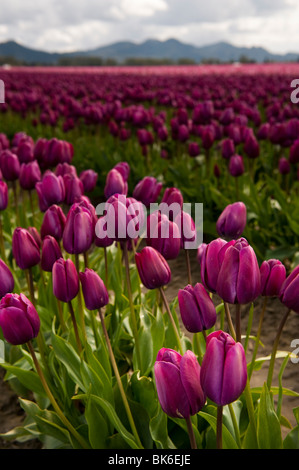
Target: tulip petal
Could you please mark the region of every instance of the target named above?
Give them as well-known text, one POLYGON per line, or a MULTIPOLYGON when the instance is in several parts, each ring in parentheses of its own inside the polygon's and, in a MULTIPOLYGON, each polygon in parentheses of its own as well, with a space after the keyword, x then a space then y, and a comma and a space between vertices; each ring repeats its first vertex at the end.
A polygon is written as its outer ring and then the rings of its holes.
POLYGON ((193 415, 199 412, 204 405, 206 398, 201 386, 200 377, 201 368, 194 353, 192 351, 188 350, 182 358, 180 365, 181 380, 188 398, 191 410, 190 414, 193 415))
POLYGON ((224 367, 222 390, 221 401, 221 405, 226 405, 236 400, 242 393, 246 385, 247 377, 247 369, 245 355, 243 346, 239 343, 236 343, 227 348, 224 367))

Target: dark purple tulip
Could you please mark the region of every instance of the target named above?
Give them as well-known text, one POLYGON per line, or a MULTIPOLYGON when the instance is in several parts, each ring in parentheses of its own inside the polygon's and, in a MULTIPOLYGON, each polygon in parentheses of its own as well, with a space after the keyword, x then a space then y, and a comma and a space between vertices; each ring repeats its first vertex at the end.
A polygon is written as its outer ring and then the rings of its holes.
POLYGON ((207 246, 207 244, 205 243, 201 243, 198 248, 197 251, 197 256, 196 256, 198 264, 201 266, 201 265, 203 254, 207 246))
POLYGON ((21 345, 26 343, 34 338, 38 335, 40 327, 40 320, 37 311, 33 305, 24 294, 19 294, 8 293, 1 299, 0 306, 0 325, 2 329, 4 337, 8 342, 14 345, 21 345))
POLYGON ((34 160, 34 143, 28 140, 24 140, 22 141, 21 141, 16 150, 17 155, 21 164, 24 163, 28 163, 34 160))
POLYGON ((44 155, 45 151, 48 140, 45 138, 39 138, 36 142, 34 148, 34 157, 43 167, 44 155))
POLYGON ((190 142, 188 146, 188 153, 190 157, 197 157, 200 153, 200 148, 198 143, 196 142, 190 142))
POLYGON ((201 280, 206 289, 211 292, 215 293, 217 286, 217 281, 220 268, 220 264, 218 259, 218 255, 223 246, 227 243, 224 239, 219 238, 214 240, 202 248, 201 259, 201 280))
POLYGON ((47 272, 52 272, 52 269, 55 262, 60 258, 62 258, 62 253, 59 245, 57 241, 53 236, 47 235, 43 240, 42 244, 41 265, 42 269, 47 272))
POLYGON ((64 201, 67 205, 71 205, 78 201, 84 193, 84 187, 82 182, 79 178, 69 174, 67 174, 63 176, 64 185, 65 189, 65 201, 64 201))
POLYGON ((53 204, 58 204, 64 201, 65 197, 65 188, 63 178, 60 176, 56 176, 54 172, 47 170, 44 175, 41 181, 36 184, 36 189, 39 199, 39 206, 41 211, 44 212, 53 204))
POLYGON ((178 299, 181 317, 184 325, 187 330, 192 333, 200 332, 211 328, 215 325, 217 316, 215 307, 209 295, 202 284, 198 283, 193 287, 192 285, 187 285, 184 289, 180 289, 178 293, 178 299))
POLYGON ((18 179, 19 178, 20 170, 20 163, 18 158, 16 154, 12 153, 10 150, 6 150, 1 153, 0 158, 0 165, 2 173, 3 176, 5 180, 10 181, 14 181, 18 179))
POLYGON ((178 140, 181 142, 186 142, 188 140, 189 136, 189 130, 186 124, 181 124, 178 129, 178 140))
POLYGON ((98 173, 97 173, 91 169, 89 169, 81 172, 79 177, 82 182, 84 190, 84 192, 89 192, 93 191, 96 185, 98 177, 98 173))
POLYGON ((228 160, 231 156, 235 154, 235 147, 234 142, 233 140, 228 138, 223 141, 221 147, 222 156, 223 158, 228 160))
POLYGON ((64 177, 65 175, 69 175, 75 177, 77 177, 77 170, 75 166, 65 162, 64 163, 60 163, 56 166, 55 171, 56 176, 60 176, 64 177))
POLYGON ((261 264, 260 270, 261 278, 261 295, 270 297, 279 296, 280 291, 283 284, 286 278, 286 269, 284 265, 279 260, 273 259, 265 261, 261 264))
POLYGON ((178 188, 172 187, 168 187, 170 188, 166 188, 162 198, 161 203, 166 203, 170 210, 173 203, 174 205, 174 211, 170 211, 169 217, 172 219, 175 218, 182 208, 183 206, 183 197, 181 192, 178 188))
POLYGON ((107 234, 108 238, 113 238, 117 241, 123 241, 131 239, 134 239, 139 236, 145 220, 145 209, 142 203, 138 201, 133 197, 129 198, 121 194, 115 194, 106 201, 106 215, 105 215, 107 222, 107 234))
POLYGON ((163 142, 165 142, 168 138, 168 130, 166 126, 164 125, 163 125, 159 127, 157 131, 158 138, 163 142))
POLYGON ((260 153, 259 143, 258 142, 256 138, 251 134, 249 134, 245 141, 244 146, 244 150, 248 157, 252 159, 254 159, 258 157, 260 153))
POLYGON ((149 235, 147 238, 147 244, 152 247, 159 251, 166 260, 170 259, 174 259, 178 257, 180 251, 181 243, 180 230, 176 223, 169 220, 166 216, 162 216, 161 221, 157 223, 157 225, 154 236, 149 235))
POLYGON ((174 350, 166 348, 162 348, 158 353, 154 368, 155 379, 158 397, 159 401, 164 412, 169 416, 175 418, 188 418, 198 413, 204 406, 206 398, 201 386, 201 368, 194 353, 190 349, 182 356, 174 350))
POLYGON ((90 310, 98 310, 100 309, 109 303, 109 298, 107 289, 104 283, 98 274, 94 270, 90 269, 85 269, 85 271, 79 273, 84 298, 85 302, 86 308, 90 310))
POLYGON ((284 157, 281 157, 279 161, 279 172, 283 175, 289 174, 290 172, 290 164, 289 160, 284 157))
POLYGON ((126 181, 124 179, 120 171, 114 168, 114 169, 110 170, 107 175, 106 182, 104 190, 104 194, 106 198, 107 199, 114 195, 115 194, 122 194, 127 195, 128 189, 128 185, 126 181))
POLYGON ((114 238, 109 238, 107 234, 107 222, 106 218, 104 216, 100 217, 96 223, 95 230, 95 246, 105 248, 112 245, 114 241, 114 238))
POLYGON ((242 156, 236 154, 236 155, 231 156, 230 160, 229 161, 229 172, 233 177, 237 177, 241 176, 244 172, 245 170, 243 158, 242 156))
POLYGON ((138 182, 133 191, 133 197, 141 202, 148 207, 151 203, 155 203, 158 198, 162 188, 162 183, 157 182, 157 181, 154 177, 146 176, 142 180, 138 182))
POLYGON ((66 220, 66 217, 63 212, 60 206, 54 204, 48 208, 44 214, 43 221, 41 227, 41 234, 42 240, 45 236, 49 235, 53 236, 59 242, 62 238, 66 220))
POLYGON ((299 280, 299 266, 296 266, 291 273, 285 280, 281 288, 279 296, 282 303, 287 307, 297 313, 299 313, 299 298, 298 294, 299 280))
POLYGON ((40 249, 38 245, 32 235, 24 228, 17 227, 13 232, 12 243, 12 249, 13 255, 19 268, 23 270, 28 269, 40 263, 40 249))
POLYGON ((2 211, 6 209, 8 205, 8 187, 6 182, 0 180, 0 211, 2 211))
POLYGON ((232 107, 227 107, 221 114, 219 119, 220 123, 226 126, 230 124, 231 124, 234 119, 235 115, 234 111, 232 107))
POLYGON ((226 302, 233 304, 246 304, 255 300, 261 294, 261 279, 260 272, 256 256, 253 249, 244 238, 242 238, 226 243, 218 254, 218 260, 220 264, 220 268, 217 281, 217 294, 226 302))
POLYGON ((268 139, 270 128, 270 124, 268 123, 263 123, 259 128, 257 132, 257 138, 260 140, 264 140, 268 139))
POLYGON ((215 131, 213 126, 211 125, 207 125, 209 126, 204 126, 201 131, 202 144, 203 148, 207 150, 211 148, 215 140, 215 131))
POLYGON ((30 234, 34 239, 39 248, 41 248, 42 244, 42 242, 40 234, 36 227, 32 226, 30 227, 27 228, 27 229, 30 234))
POLYGON ((216 164, 214 164, 214 166, 213 171, 214 175, 217 179, 220 178, 221 172, 219 166, 216 164))
POLYGON ((8 138, 5 133, 0 133, 0 151, 3 150, 5 150, 9 148, 10 147, 10 143, 8 138))
POLYGON ((233 402, 241 396, 245 388, 247 380, 247 366, 244 348, 240 342, 236 343, 229 334, 219 330, 208 335, 206 339, 206 351, 203 358, 201 369, 201 385, 207 397, 219 406, 224 406, 233 402))
POLYGON ((28 163, 22 163, 21 165, 19 178, 20 186, 25 190, 33 190, 35 187, 36 183, 38 183, 41 179, 41 171, 38 162, 35 160, 28 163))
POLYGON ((73 157, 74 150, 72 144, 66 141, 57 139, 58 138, 53 138, 48 141, 44 151, 44 155, 43 156, 44 162, 48 168, 54 167, 60 163, 70 163, 73 157))
POLYGON ((190 248, 190 244, 196 244, 197 234, 195 223, 193 219, 189 213, 185 211, 181 211, 176 217, 174 221, 177 225, 179 229, 181 244, 181 249, 186 249, 190 248))
POLYGON ((140 278, 144 286, 148 289, 155 289, 166 285, 170 282, 171 278, 171 272, 168 264, 164 257, 155 249, 151 247, 144 247, 140 253, 136 253, 135 257, 136 263, 140 278))
POLYGON ((79 277, 75 265, 71 259, 64 260, 63 258, 59 258, 54 264, 52 269, 53 285, 53 292, 56 298, 65 303, 69 302, 76 297, 79 291, 79 277))
POLYGON ((225 208, 219 217, 216 223, 216 228, 218 233, 220 237, 227 239, 234 239, 239 238, 242 234, 246 226, 247 220, 247 210, 245 204, 242 202, 236 202, 225 207, 225 208))
POLYGON ((4 262, 4 261, 0 259, 0 297, 2 298, 5 294, 10 293, 12 293, 14 288, 14 279, 12 274, 9 268, 4 262))
POLYGON ((118 162, 114 167, 114 169, 118 171, 122 176, 124 180, 124 181, 128 181, 130 174, 130 165, 126 162, 118 162))
POLYGON ((63 234, 63 246, 67 253, 72 254, 76 254, 85 253, 90 248, 94 238, 94 222, 92 213, 88 208, 79 203, 77 203, 72 205, 68 213, 63 234))

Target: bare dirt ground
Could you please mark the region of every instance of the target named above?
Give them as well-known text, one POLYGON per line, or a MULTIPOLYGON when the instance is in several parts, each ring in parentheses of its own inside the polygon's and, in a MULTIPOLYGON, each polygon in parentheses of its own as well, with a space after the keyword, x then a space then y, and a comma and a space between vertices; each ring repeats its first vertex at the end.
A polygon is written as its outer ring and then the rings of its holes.
MULTIPOLYGON (((24 414, 18 403, 18 399, 7 383, 3 381, 4 372, 0 367, 0 433, 4 433, 23 423, 24 414)), ((271 299, 268 304, 264 319, 262 335, 261 340, 264 346, 258 353, 258 357, 270 355, 272 349, 272 345, 281 319, 285 311, 285 308, 278 299, 271 299)), ((177 259, 169 262, 172 272, 172 280, 166 291, 168 299, 170 302, 177 296, 178 290, 188 284, 187 271, 184 252, 177 259)), ((283 331, 279 345, 279 350, 291 352, 291 340, 299 338, 299 315, 292 312, 288 319, 283 331)), ((283 376, 283 386, 299 393, 299 363, 294 363, 289 361, 285 369, 283 376)), ((299 406, 299 399, 295 397, 283 397, 282 413, 290 422, 293 427, 296 423, 292 409, 299 406)), ((33 440, 23 443, 15 442, 8 442, 0 438, 0 449, 37 449, 41 447, 40 441, 33 440)), ((251 386, 255 387, 263 385, 267 378, 268 368, 268 362, 266 362, 259 371, 254 372, 251 381, 251 386)), ((200 281, 200 273, 199 266, 196 259, 196 251, 191 251, 190 253, 193 284, 200 281)), ((252 335, 256 335, 259 319, 259 315, 261 308, 261 302, 257 301, 255 309, 252 327, 252 335)), ((248 307, 244 306, 242 313, 242 335, 246 331, 248 319, 248 307)), ((283 360, 277 360, 273 378, 273 385, 278 387, 278 374, 283 360)), ((254 343, 250 340, 248 351, 248 359, 250 360, 254 343)), ((283 429, 283 435, 287 435, 287 429, 283 429)))

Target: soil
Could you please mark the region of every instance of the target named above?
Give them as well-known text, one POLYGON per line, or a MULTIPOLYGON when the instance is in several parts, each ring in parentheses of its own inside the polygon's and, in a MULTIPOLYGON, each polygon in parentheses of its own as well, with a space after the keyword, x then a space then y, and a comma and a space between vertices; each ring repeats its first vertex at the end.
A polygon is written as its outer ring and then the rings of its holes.
MULTIPOLYGON (((21 425, 24 419, 24 413, 19 404, 17 397, 8 384, 3 380, 4 374, 4 370, 0 368, 0 433, 4 433, 12 429, 16 426, 21 425)), ((275 336, 282 317, 285 312, 285 308, 278 299, 269 299, 264 318, 262 335, 261 340, 263 344, 258 353, 258 357, 265 356, 271 354, 272 347, 275 336)), ((168 300, 171 301, 177 296, 178 290, 188 284, 187 270, 184 252, 177 259, 169 262, 172 273, 172 280, 167 288, 166 293, 168 300)), ((299 318, 298 314, 291 312, 282 332, 278 349, 291 352, 295 349, 291 347, 291 341, 297 338, 299 343, 299 318)), ((282 382, 284 387, 299 393, 299 364, 289 360, 284 372, 282 382)), ((282 415, 288 419, 292 426, 296 426, 296 422, 293 412, 293 408, 298 407, 299 403, 298 397, 291 397, 285 396, 283 400, 282 409, 282 415)), ((30 440, 26 442, 8 442, 0 438, 0 449, 36 449, 41 448, 41 443, 37 440, 30 440)), ((252 387, 262 386, 267 379, 268 367, 268 362, 263 364, 260 370, 253 373, 250 383, 252 387)), ((191 267, 193 284, 200 281, 200 271, 196 256, 196 250, 191 250, 190 255, 191 267)), ((260 299, 256 303, 254 313, 251 334, 255 335, 257 331, 259 319, 259 314, 262 307, 262 303, 260 299)), ((242 312, 242 335, 246 332, 249 310, 248 306, 244 306, 242 312)), ((274 386, 278 386, 278 376, 282 361, 277 359, 272 382, 274 386)), ((254 342, 250 340, 248 350, 248 359, 250 360, 254 344, 254 342)), ((288 433, 287 428, 283 428, 283 437, 288 433)), ((215 301, 217 304, 217 297, 215 301)))

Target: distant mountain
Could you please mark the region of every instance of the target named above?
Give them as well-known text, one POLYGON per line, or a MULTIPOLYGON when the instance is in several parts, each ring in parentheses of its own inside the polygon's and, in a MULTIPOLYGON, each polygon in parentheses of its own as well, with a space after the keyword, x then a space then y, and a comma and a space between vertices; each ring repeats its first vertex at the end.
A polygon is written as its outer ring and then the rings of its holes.
POLYGON ((288 62, 297 61, 299 57, 299 53, 274 54, 261 47, 238 47, 226 42, 220 42, 213 44, 199 47, 181 42, 175 39, 170 39, 163 41, 150 39, 140 43, 136 43, 128 41, 118 42, 90 50, 76 51, 69 53, 53 53, 32 49, 21 45, 14 41, 8 41, 0 44, 0 57, 11 58, 23 63, 32 64, 57 65, 62 59, 69 58, 101 58, 105 60, 112 59, 121 64, 130 59, 165 59, 176 62, 183 59, 188 59, 198 63, 205 61, 211 60, 223 62, 238 61, 243 57, 250 61, 261 62, 267 61, 280 62, 288 62))

